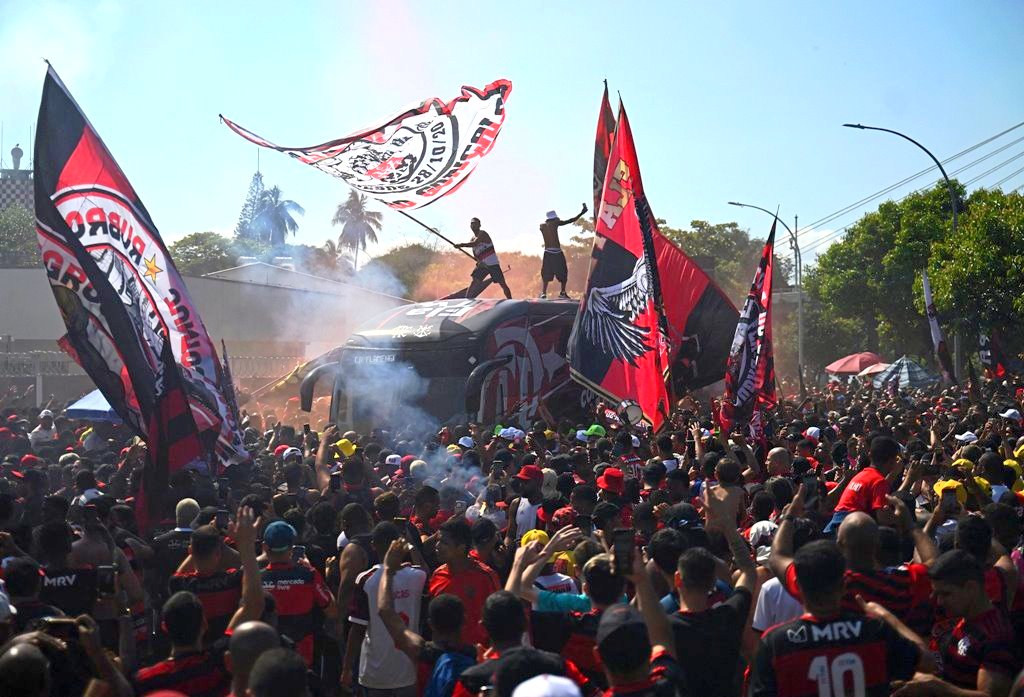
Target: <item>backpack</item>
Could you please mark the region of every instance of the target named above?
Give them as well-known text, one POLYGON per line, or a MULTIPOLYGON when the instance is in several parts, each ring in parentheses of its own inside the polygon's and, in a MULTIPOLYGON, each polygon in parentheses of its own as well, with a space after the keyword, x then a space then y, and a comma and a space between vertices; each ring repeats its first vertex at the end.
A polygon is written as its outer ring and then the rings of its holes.
POLYGON ((448 651, 441 654, 434 666, 424 692, 424 697, 451 697, 457 680, 461 673, 476 662, 474 657, 461 652, 448 651))

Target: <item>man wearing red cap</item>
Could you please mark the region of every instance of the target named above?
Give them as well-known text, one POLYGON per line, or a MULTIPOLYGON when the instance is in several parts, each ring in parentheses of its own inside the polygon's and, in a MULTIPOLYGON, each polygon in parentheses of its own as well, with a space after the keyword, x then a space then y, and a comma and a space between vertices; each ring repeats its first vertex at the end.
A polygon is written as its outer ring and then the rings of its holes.
POLYGON ((620 507, 623 526, 632 527, 632 503, 623 501, 622 497, 625 491, 625 474, 621 469, 614 467, 608 467, 597 477, 598 495, 599 500, 615 504, 620 507))
POLYGON ((514 548, 518 547, 523 534, 537 527, 537 512, 543 500, 542 488, 543 478, 543 471, 537 465, 524 465, 514 477, 520 481, 520 497, 514 499, 510 505, 508 514, 509 522, 505 540, 506 548, 514 548))

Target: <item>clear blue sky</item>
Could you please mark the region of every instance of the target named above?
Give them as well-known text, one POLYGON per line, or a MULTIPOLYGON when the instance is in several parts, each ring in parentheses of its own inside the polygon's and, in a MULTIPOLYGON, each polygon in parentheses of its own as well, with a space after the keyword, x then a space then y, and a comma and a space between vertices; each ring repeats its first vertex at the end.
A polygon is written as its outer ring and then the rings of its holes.
MULTIPOLYGON (((501 77, 514 81, 505 127, 494 149, 459 192, 421 211, 421 218, 458 238, 468 237, 468 218, 479 216, 501 250, 541 251, 537 225, 549 208, 568 215, 590 199, 593 141, 603 77, 622 95, 630 115, 646 187, 655 214, 678 226, 693 219, 734 220, 763 237, 771 221, 762 214, 725 205, 728 200, 748 201, 811 222, 927 166, 925 155, 894 136, 840 128, 847 121, 886 126, 912 134, 943 158, 1024 119, 1023 3, 954 1, 729 3, 683 2, 291 2, 64 2, 0 0, 0 118, 4 123, 4 162, 16 140, 24 147, 36 116, 44 69, 41 57, 49 57, 137 188, 167 241, 199 229, 231 232, 256 163, 258 150, 217 122, 219 111, 268 139, 288 145, 310 145, 343 135, 426 96, 453 98, 462 84, 481 85, 501 77)), ((334 206, 348 194, 343 183, 275 152, 262 151, 259 164, 266 180, 308 209, 295 242, 317 244, 338 233, 329 226, 334 206)), ((426 235, 389 210, 380 249, 426 235)), ((990 185, 1022 164, 1019 160, 978 183, 990 185)), ((1024 148, 1019 145, 971 171, 976 174, 1024 148)), ((855 219, 852 214, 828 226, 835 229, 855 219)), ((1023 173, 1003 187, 1024 185, 1023 173)))

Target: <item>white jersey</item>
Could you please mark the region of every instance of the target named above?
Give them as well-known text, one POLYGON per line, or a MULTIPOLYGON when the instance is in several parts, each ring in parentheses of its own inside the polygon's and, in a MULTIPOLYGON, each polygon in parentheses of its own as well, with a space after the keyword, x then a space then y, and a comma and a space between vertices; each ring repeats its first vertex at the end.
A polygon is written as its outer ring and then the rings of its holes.
POLYGON ((537 512, 541 504, 531 504, 527 498, 521 497, 518 504, 515 517, 516 523, 516 545, 518 548, 521 537, 528 531, 535 529, 537 517, 537 512))
MULTIPOLYGON (((382 575, 382 567, 378 564, 357 576, 353 611, 349 618, 352 622, 366 627, 366 632, 362 645, 359 668, 359 682, 362 686, 374 689, 391 690, 415 685, 417 678, 416 667, 406 654, 395 647, 394 643, 378 613, 377 597, 382 575)), ((419 567, 405 566, 398 571, 392 580, 392 593, 394 609, 405 622, 406 627, 419 628, 421 601, 427 574, 419 567)))

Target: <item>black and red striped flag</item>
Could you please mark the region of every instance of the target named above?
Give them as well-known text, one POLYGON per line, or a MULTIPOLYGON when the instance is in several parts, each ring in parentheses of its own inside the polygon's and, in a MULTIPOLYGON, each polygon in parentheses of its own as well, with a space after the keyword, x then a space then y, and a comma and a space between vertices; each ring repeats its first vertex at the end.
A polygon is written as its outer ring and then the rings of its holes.
POLYGON ((616 126, 615 116, 610 105, 607 82, 605 81, 604 90, 597 127, 595 142, 593 188, 594 201, 593 214, 596 221, 600 208, 605 177, 616 126))
POLYGON ((147 425, 148 457, 143 470, 142 485, 136 497, 136 516, 143 530, 158 522, 170 512, 166 495, 171 475, 193 464, 204 470, 207 465, 203 461, 207 450, 201 442, 188 400, 180 370, 174 357, 170 342, 165 340, 156 374, 154 407, 147 425))
POLYGON ((979 356, 981 364, 988 379, 993 379, 1004 378, 1006 375, 1006 360, 1003 353, 1001 345, 996 334, 994 332, 990 335, 986 334, 980 334, 979 339, 979 356))
POLYGON ((720 423, 723 433, 727 434, 734 428, 744 428, 750 421, 755 408, 771 409, 776 403, 774 364, 772 341, 772 300, 773 256, 776 227, 774 222, 736 328, 725 375, 726 388, 720 415, 720 423))

